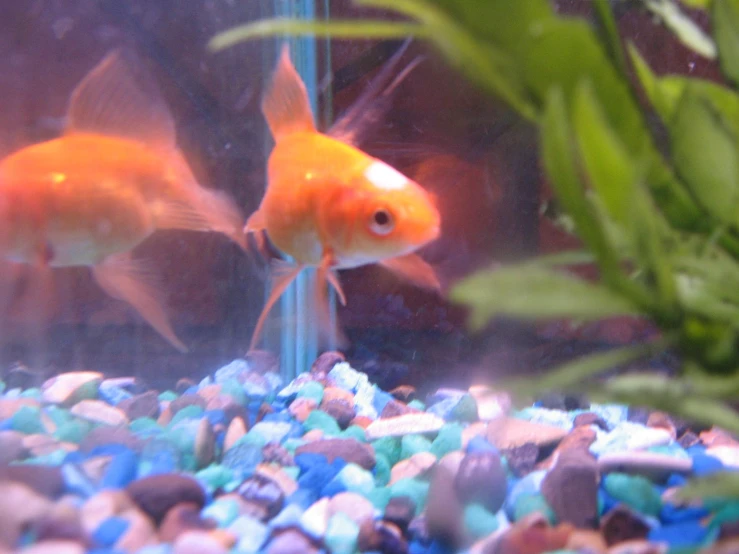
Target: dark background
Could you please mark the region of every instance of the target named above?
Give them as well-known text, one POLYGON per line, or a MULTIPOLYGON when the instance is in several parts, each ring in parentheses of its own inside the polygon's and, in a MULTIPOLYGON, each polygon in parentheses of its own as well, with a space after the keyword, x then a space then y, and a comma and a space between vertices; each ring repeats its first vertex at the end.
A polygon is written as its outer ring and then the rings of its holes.
MULTIPOLYGON (((59 135, 69 94, 82 77, 113 47, 134 48, 160 86, 177 122, 179 143, 202 184, 229 192, 248 215, 257 207, 263 192, 269 140, 259 107, 262 83, 274 67, 275 40, 249 42, 213 55, 204 47, 213 34, 239 23, 270 16, 270 1, 90 0, 29 0, 22 2, 0 2, 0 155, 59 135)), ((99 370, 114 375, 137 375, 163 387, 181 377, 197 379, 244 352, 264 298, 266 267, 218 235, 160 231, 135 250, 136 257, 151 260, 166 284, 168 309, 177 334, 192 350, 185 356, 176 352, 125 305, 106 296, 92 281, 86 268, 55 270, 55 293, 50 318, 42 323, 23 304, 24 267, 1 267, 15 276, 14 303, 1 319, 0 370, 20 361, 41 375, 77 369, 99 370)), ((424 44, 415 43, 404 56, 407 62, 420 53, 427 57, 397 90, 395 101, 384 121, 363 147, 417 179, 439 197, 444 236, 424 252, 448 284, 482 266, 560 249, 574 243, 537 214, 540 201, 550 196, 538 166, 535 131, 498 102, 478 92, 424 44)), ((497 321, 485 332, 472 337, 465 331, 463 310, 448 305, 441 297, 403 285, 378 268, 366 267, 342 273, 349 304, 338 315, 351 341, 348 358, 387 387, 403 382, 430 387, 440 384, 461 386, 511 372, 536 371, 564 358, 610 343, 634 341, 649 330, 636 322, 617 320, 575 332, 561 322, 536 327, 497 321)), ((658 73, 677 72, 719 78, 715 66, 686 50, 646 14, 632 9, 618 20, 622 35, 635 43, 658 73)), ((350 105, 397 44, 366 41, 331 41, 331 112, 338 115, 350 105)), ((379 14, 353 8, 348 0, 331 1, 332 18, 379 14)), ((590 1, 560 0, 557 9, 590 17, 590 1)), ((326 42, 319 42, 319 81, 328 76, 326 42)))

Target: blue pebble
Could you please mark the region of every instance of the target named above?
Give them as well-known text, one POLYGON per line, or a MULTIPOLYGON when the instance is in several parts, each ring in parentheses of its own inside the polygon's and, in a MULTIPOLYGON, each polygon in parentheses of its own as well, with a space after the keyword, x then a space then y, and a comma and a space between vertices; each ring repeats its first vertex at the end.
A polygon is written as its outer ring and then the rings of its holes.
POLYGON ((488 452, 499 454, 498 449, 483 437, 478 435, 473 437, 468 443, 466 451, 467 453, 488 452))
POLYGON ((687 482, 687 478, 683 475, 677 473, 673 473, 669 475, 665 485, 669 488, 680 487, 684 486, 687 482))
POLYGON ((450 397, 439 401, 427 408, 426 412, 432 413, 446 420, 451 419, 451 414, 452 412, 459 402, 460 398, 450 397))
POLYGON ((256 444, 244 443, 240 443, 232 447, 228 450, 223 458, 222 465, 237 473, 245 476, 253 473, 256 467, 262 460, 262 447, 256 444))
POLYGON ((382 391, 379 388, 375 393, 374 397, 372 401, 373 406, 378 414, 382 412, 385 407, 393 398, 389 393, 382 391))
MULTIPOLYGON (((263 420, 252 427, 251 432, 258 434, 265 438, 267 443, 273 442, 280 443, 291 430, 292 426, 290 422, 281 421, 279 420, 263 420)), ((278 414, 269 414, 272 415, 280 415, 278 414)))
POLYGON ((101 487, 117 489, 123 488, 136 478, 137 472, 137 465, 138 459, 136 454, 132 450, 127 450, 113 457, 106 468, 105 472, 101 481, 101 487))
POLYGON ((125 400, 133 397, 133 395, 129 392, 115 384, 105 381, 103 381, 98 388, 99 396, 108 403, 114 406, 125 400))
POLYGON ((245 359, 235 359, 235 360, 215 371, 214 376, 214 381, 219 384, 233 379, 237 379, 241 375, 249 372, 249 366, 245 359))
POLYGON ((294 461, 299 468, 301 473, 306 472, 316 466, 327 464, 327 459, 324 455, 315 453, 302 453, 294 456, 294 461))
POLYGON ((307 488, 317 492, 322 490, 339 472, 346 464, 341 458, 335 458, 332 464, 317 465, 310 468, 298 478, 298 483, 301 488, 307 488))
MULTIPOLYGON (((316 501, 318 500, 319 496, 318 492, 307 488, 299 488, 285 500, 290 505, 295 505, 301 512, 307 509, 316 501)), ((271 520, 270 524, 272 525, 279 514, 275 519, 271 520)))
POLYGON ((292 417, 289 412, 283 411, 278 411, 271 413, 267 414, 262 418, 261 422, 255 425, 260 425, 260 423, 283 423, 292 422, 292 417))
POLYGON ((322 489, 320 495, 322 497, 332 497, 339 493, 346 492, 347 488, 339 479, 334 478, 325 485, 322 489))
POLYGON ((514 507, 519 496, 524 495, 535 495, 540 492, 541 484, 547 472, 543 470, 539 470, 530 473, 516 482, 511 486, 505 502, 505 512, 509 519, 513 520, 514 507))
POLYGON ((12 419, 7 419, 3 421, 0 421, 0 431, 14 430, 13 429, 13 424, 12 419))
POLYGON ((604 488, 599 488, 598 493, 598 504, 600 507, 600 511, 601 515, 605 514, 613 509, 618 505, 622 503, 603 489, 604 488))
POLYGON ((195 395, 199 392, 199 388, 198 385, 193 385, 189 387, 183 392, 182 396, 187 395, 195 395))
POLYGON ((719 459, 712 456, 701 453, 692 456, 693 462, 693 474, 696 476, 701 477, 713 474, 724 469, 724 465, 719 459))
POLYGON ((698 546, 704 541, 708 533, 708 529, 697 521, 692 520, 668 525, 664 525, 651 529, 648 536, 649 542, 667 542, 671 547, 682 546, 698 546))
POLYGON ((67 464, 62 466, 61 467, 61 472, 68 492, 84 497, 89 497, 96 493, 96 487, 92 484, 87 476, 75 465, 67 464))
POLYGON ((167 543, 161 543, 157 545, 146 546, 139 550, 138 550, 136 554, 171 554, 173 548, 171 544, 167 543))
POLYGON ((116 443, 109 443, 94 447, 89 453, 87 457, 91 458, 103 456, 116 456, 125 452, 130 452, 130 449, 126 446, 122 444, 116 443))
POLYGON ((213 426, 220 424, 225 424, 226 418, 224 410, 220 409, 216 409, 212 410, 206 410, 203 415, 209 422, 213 426))
POLYGON ((662 507, 659 517, 663 523, 674 523, 699 520, 705 517, 709 514, 709 510, 703 507, 694 507, 690 506, 684 507, 676 506, 666 502, 662 507))
POLYGON ((84 462, 89 456, 86 454, 78 450, 74 450, 76 451, 69 452, 65 457, 62 464, 75 464, 84 462))
POLYGON ((96 529, 93 534, 94 541, 102 546, 107 547, 114 545, 118 540, 126 531, 130 525, 129 521, 123 518, 114 516, 106 519, 96 529))

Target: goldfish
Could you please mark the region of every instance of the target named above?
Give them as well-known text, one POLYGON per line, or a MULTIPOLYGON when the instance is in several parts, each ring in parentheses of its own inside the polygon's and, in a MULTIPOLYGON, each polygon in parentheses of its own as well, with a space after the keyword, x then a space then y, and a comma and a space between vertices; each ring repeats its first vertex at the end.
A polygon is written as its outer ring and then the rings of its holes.
POLYGON ((261 248, 265 235, 281 252, 290 256, 293 261, 279 264, 274 268, 272 289, 254 329, 250 348, 255 349, 270 310, 294 279, 307 267, 316 267, 316 305, 319 309, 319 332, 328 333, 327 284, 332 287, 343 306, 347 302, 336 271, 371 264, 378 264, 414 284, 437 291, 441 286, 433 268, 415 252, 440 236, 440 216, 433 197, 418 184, 388 164, 366 153, 352 144, 353 129, 345 122, 362 116, 356 108, 348 111, 349 118, 337 121, 335 134, 320 132, 316 127, 305 86, 291 62, 289 48, 285 45, 262 101, 261 108, 275 143, 267 163, 267 186, 259 207, 248 219, 244 229, 245 234, 254 234, 261 248))
POLYGON ((48 268, 82 266, 89 267, 95 280, 108 294, 129 304, 162 336, 181 352, 188 349, 176 336, 166 316, 160 293, 144 263, 133 259, 130 251, 159 229, 180 229, 220 232, 247 250, 242 230, 244 219, 232 200, 223 194, 199 185, 177 145, 174 120, 155 85, 122 50, 114 50, 107 55, 83 78, 72 92, 66 115, 66 127, 60 137, 23 148, 0 160, 0 257, 9 262, 29 264, 47 275, 48 268))

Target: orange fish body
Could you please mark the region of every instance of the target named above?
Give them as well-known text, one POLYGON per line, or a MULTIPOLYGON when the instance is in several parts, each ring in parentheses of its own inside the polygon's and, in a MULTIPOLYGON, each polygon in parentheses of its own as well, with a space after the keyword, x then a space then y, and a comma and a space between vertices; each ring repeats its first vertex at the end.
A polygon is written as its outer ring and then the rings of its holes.
MULTIPOLYGON (((278 275, 271 295, 256 326, 251 347, 255 347, 268 312, 288 285, 305 266, 318 267, 318 295, 322 296, 326 280, 335 288, 343 304, 345 300, 335 270, 377 263, 421 286, 438 289, 439 284, 433 269, 413 252, 440 236, 440 215, 430 195, 419 185, 384 162, 341 140, 319 132, 315 127, 305 87, 291 63, 285 47, 262 108, 276 142, 268 162, 268 185, 258 211, 250 217, 245 232, 264 231, 275 246, 295 260, 294 266, 278 275)), ((325 307, 325 298, 319 298, 319 307, 325 307)))
POLYGON ((110 294, 129 303, 156 329, 181 351, 187 350, 171 329, 155 289, 144 277, 144 270, 128 256, 131 250, 158 229, 184 229, 223 232, 244 247, 242 220, 238 211, 227 198, 199 186, 175 144, 174 127, 170 114, 154 92, 140 89, 132 71, 118 51, 105 57, 83 80, 74 91, 68 113, 68 127, 64 136, 24 148, 0 161, 0 255, 10 261, 52 267, 90 266, 98 283, 110 294))

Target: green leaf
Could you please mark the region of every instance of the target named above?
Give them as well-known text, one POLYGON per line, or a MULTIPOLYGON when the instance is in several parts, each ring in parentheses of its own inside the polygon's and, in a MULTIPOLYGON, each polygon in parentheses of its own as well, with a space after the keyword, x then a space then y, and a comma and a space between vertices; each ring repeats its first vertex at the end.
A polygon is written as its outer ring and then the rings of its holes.
POLYGON ((450 294, 451 301, 468 305, 471 309, 470 325, 474 329, 480 329, 493 317, 500 315, 539 319, 568 317, 586 320, 595 320, 613 316, 637 314, 638 310, 629 302, 606 288, 563 273, 525 264, 476 273, 455 285, 450 294))
POLYGON ((695 93, 691 87, 687 87, 677 107, 673 121, 669 124, 671 148, 674 161, 678 173, 701 204, 719 220, 732 224, 737 222, 737 203, 739 191, 737 149, 736 140, 720 115, 704 97, 695 93))
POLYGON ((534 379, 529 378, 513 380, 509 380, 499 384, 499 389, 508 391, 515 396, 536 396, 545 392, 554 391, 577 390, 587 387, 587 380, 607 371, 641 359, 646 359, 655 355, 663 350, 667 344, 664 340, 653 343, 620 348, 601 353, 589 355, 563 364, 552 369, 534 379))
POLYGON ((208 48, 213 51, 219 51, 244 41, 278 35, 311 36, 327 36, 335 38, 384 39, 414 37, 424 37, 426 29, 422 26, 414 23, 406 23, 369 20, 364 21, 338 20, 327 21, 315 20, 303 20, 284 18, 274 18, 261 20, 238 26, 218 34, 209 41, 208 48))
POLYGON ((677 3, 672 0, 644 0, 645 7, 662 20, 665 26, 673 32, 680 42, 698 54, 713 60, 716 56, 716 46, 711 38, 705 34, 702 30, 692 19, 682 12, 677 3))
POLYGON ((734 499, 739 497, 739 474, 735 471, 722 471, 704 477, 691 479, 688 483, 677 491, 676 498, 684 501, 697 500, 701 501, 712 500, 734 499))
POLYGON ((609 0, 594 0, 593 5, 598 24, 598 31, 606 47, 607 52, 612 62, 622 76, 627 76, 627 70, 626 62, 621 44, 621 40, 618 29, 609 0))
POLYGON ((719 61, 723 72, 734 84, 739 84, 739 0, 714 0, 711 20, 719 52, 719 61))
POLYGON ((682 3, 687 6, 693 8, 702 9, 706 9, 710 7, 712 0, 681 0, 682 3))

